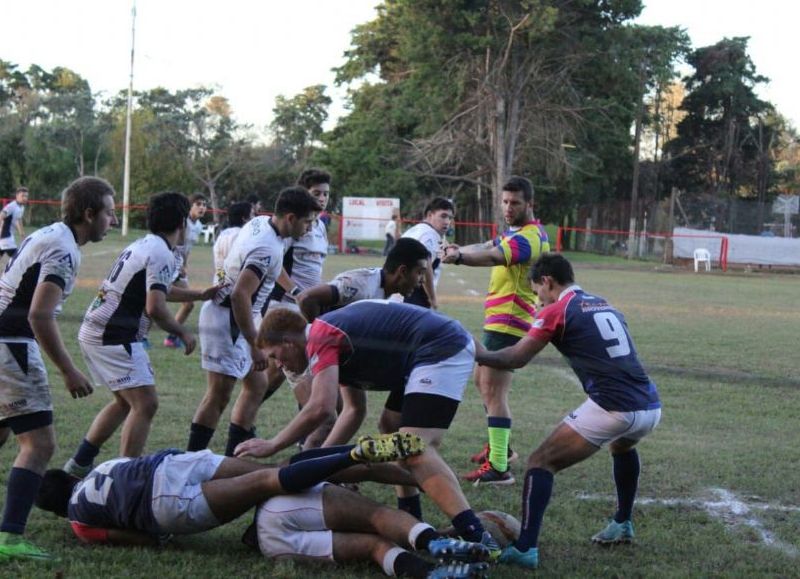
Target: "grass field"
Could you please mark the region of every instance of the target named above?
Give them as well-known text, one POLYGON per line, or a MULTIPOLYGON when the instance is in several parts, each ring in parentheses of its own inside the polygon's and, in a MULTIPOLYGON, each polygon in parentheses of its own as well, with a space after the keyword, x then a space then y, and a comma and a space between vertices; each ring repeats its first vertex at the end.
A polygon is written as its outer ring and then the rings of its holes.
MULTIPOLYGON (((601 260, 572 255, 580 285, 614 302, 625 314, 642 359, 659 386, 664 406, 662 425, 641 445, 642 471, 639 502, 634 513, 638 540, 634 546, 600 550, 588 541, 614 511, 610 459, 604 452, 558 475, 541 537, 541 576, 692 577, 721 576, 798 576, 800 541, 800 449, 796 432, 800 413, 798 346, 800 277, 762 274, 697 274, 608 258, 601 260)), ((177 539, 164 550, 82 547, 63 520, 34 509, 27 529, 31 540, 62 557, 58 564, 7 563, 0 566, 1 577, 123 577, 314 577, 334 575, 332 568, 266 561, 238 542, 248 517, 209 533, 177 539)), ((547 348, 536 363, 516 373, 512 395, 514 418, 512 445, 525 456, 563 416, 585 399, 575 379, 554 348, 547 348)), ((185 447, 191 416, 206 386, 197 352, 190 357, 161 347, 162 331, 153 331, 151 356, 162 401, 147 448, 185 447)), ((63 311, 61 328, 72 354, 79 357, 76 338, 82 314, 124 242, 114 232, 105 243, 85 246, 80 284, 63 311)), ((442 310, 479 334, 488 269, 447 266, 440 285, 442 310)), ((56 373, 51 370, 59 448, 52 464, 60 467, 72 452, 96 412, 111 398, 109 392, 100 388, 89 399, 71 400, 56 373)), ((443 455, 458 473, 468 469, 467 457, 483 444, 486 424, 478 395, 470 383, 465 400, 445 440, 443 455)), ((523 465, 513 465, 518 484, 500 489, 464 487, 475 509, 500 509, 518 516, 523 465)), ((291 393, 285 387, 261 409, 258 425, 260 435, 275 433, 295 412, 291 393)), ((210 247, 201 245, 192 253, 191 282, 198 287, 211 278, 210 247)), ((349 268, 378 264, 379 258, 331 255, 326 264, 327 276, 349 268)), ((378 568, 365 564, 335 570, 340 578, 381 576, 378 568)), ((11 439, 0 451, 0 479, 4 484, 17 447, 11 439)), ((370 414, 363 430, 372 432, 384 395, 370 395, 370 414)), ((394 503, 392 490, 364 484, 364 494, 394 503)), ((426 498, 423 513, 436 526, 448 522, 426 498)), ((496 566, 492 577, 520 577, 520 571, 496 566)), ((117 437, 102 450, 101 460, 116 456, 117 437)), ((222 431, 212 441, 212 449, 222 452, 225 435, 222 431)))

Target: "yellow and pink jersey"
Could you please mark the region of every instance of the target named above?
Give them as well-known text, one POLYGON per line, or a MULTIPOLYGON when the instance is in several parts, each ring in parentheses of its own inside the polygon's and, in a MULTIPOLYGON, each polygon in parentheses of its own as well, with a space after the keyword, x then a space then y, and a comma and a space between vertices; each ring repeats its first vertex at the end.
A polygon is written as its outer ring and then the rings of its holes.
POLYGON ((535 312, 536 297, 533 293, 527 278, 529 269, 541 254, 550 250, 547 234, 539 221, 531 221, 517 229, 509 229, 494 240, 494 246, 501 250, 505 258, 505 265, 499 265, 492 268, 491 276, 485 306, 484 330, 523 337, 530 328, 535 312))

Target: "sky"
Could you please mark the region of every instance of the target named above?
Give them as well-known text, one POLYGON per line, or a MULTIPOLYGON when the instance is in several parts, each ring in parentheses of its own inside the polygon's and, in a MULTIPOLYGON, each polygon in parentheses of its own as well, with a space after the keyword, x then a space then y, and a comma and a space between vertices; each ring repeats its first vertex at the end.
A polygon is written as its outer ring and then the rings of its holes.
MULTIPOLYGON (((270 121, 276 96, 293 96, 309 85, 325 84, 334 100, 330 123, 344 113, 345 88, 335 89, 333 68, 342 64, 354 27, 375 17, 376 0, 228 0, 224 2, 204 0, 137 0, 134 88, 139 91, 161 86, 172 90, 210 85, 229 100, 237 119, 262 132, 270 121)), ((131 20, 132 0, 0 0, 0 10, 6 23, 0 36, 0 58, 25 68, 35 63, 48 70, 58 66, 70 68, 88 80, 93 90, 113 94, 127 88, 130 74, 131 20)), ((695 47, 713 44, 724 37, 750 36, 749 53, 759 73, 772 79, 758 94, 773 103, 796 127, 800 127, 800 78, 792 62, 789 41, 796 33, 800 4, 784 0, 645 0, 645 8, 637 23, 685 27, 695 47)))

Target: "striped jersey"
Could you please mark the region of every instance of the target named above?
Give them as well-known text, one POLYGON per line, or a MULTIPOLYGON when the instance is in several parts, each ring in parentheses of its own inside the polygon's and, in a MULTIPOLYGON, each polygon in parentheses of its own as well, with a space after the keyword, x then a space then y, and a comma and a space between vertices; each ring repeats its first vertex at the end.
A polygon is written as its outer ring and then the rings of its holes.
POLYGON ((230 308, 230 297, 240 273, 246 269, 254 273, 261 282, 251 298, 252 312, 260 315, 281 271, 283 258, 287 242, 281 237, 268 216, 260 216, 251 220, 241 228, 224 262, 223 269, 225 285, 218 291, 213 301, 218 305, 230 308))
POLYGON ((527 278, 530 266, 536 261, 541 254, 550 250, 548 238, 544 229, 538 221, 531 221, 519 228, 510 228, 493 241, 494 246, 500 249, 505 259, 505 265, 497 265, 492 268, 489 286, 485 304, 484 330, 522 337, 530 327, 535 311, 536 298, 527 278))
POLYGON ((64 299, 69 296, 73 289, 81 260, 81 256, 75 235, 69 226, 60 221, 38 230, 25 238, 14 257, 7 264, 0 282, 0 339, 11 338, 33 339, 34 335, 27 318, 36 286, 46 281, 57 284, 62 290, 62 299, 55 312, 60 312, 64 299))
POLYGON ((19 204, 15 201, 12 201, 2 208, 3 221, 0 230, 0 249, 13 249, 17 247, 16 237, 15 239, 17 224, 22 218, 24 213, 25 207, 19 204))
POLYGON ((87 309, 77 337, 81 342, 100 345, 112 345, 127 344, 140 341, 146 337, 152 322, 145 312, 147 293, 154 290, 168 293, 175 275, 176 263, 174 254, 164 238, 151 233, 127 246, 120 254, 101 285, 97 295, 87 309))

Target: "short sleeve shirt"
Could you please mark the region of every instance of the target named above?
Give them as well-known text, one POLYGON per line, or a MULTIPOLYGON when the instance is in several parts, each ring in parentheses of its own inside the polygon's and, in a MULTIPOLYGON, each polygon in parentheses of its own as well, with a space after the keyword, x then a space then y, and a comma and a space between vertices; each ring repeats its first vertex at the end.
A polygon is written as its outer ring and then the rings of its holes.
POLYGON ((73 290, 81 260, 81 254, 73 231, 64 222, 58 222, 38 230, 27 237, 20 246, 15 257, 8 262, 0 282, 0 339, 6 338, 33 339, 34 335, 28 320, 28 316, 33 296, 37 286, 44 282, 53 282, 62 289, 62 299, 55 312, 60 312, 63 302, 73 290))
POLYGON ((21 220, 24 214, 25 206, 18 204, 15 200, 4 206, 1 212, 4 218, 0 232, 0 249, 13 249, 17 247, 16 234, 17 223, 21 220))
POLYGON ((528 333, 531 338, 550 342, 566 357, 582 384, 584 390, 593 401, 608 411, 633 411, 660 408, 660 401, 656 387, 641 365, 623 315, 612 306, 602 297, 586 293, 579 286, 573 286, 562 292, 558 301, 541 309, 528 333))
POLYGON ((88 307, 78 337, 81 342, 102 345, 118 345, 140 341, 146 337, 152 322, 145 312, 147 293, 154 290, 168 293, 176 272, 176 262, 174 253, 163 238, 154 234, 149 234, 134 242, 121 252, 102 283, 95 298, 88 307))
POLYGON ((443 248, 442 249, 443 240, 441 235, 428 223, 422 222, 412 227, 403 233, 402 237, 415 239, 421 242, 426 248, 430 254, 434 273, 434 287, 437 287, 441 272, 441 260, 443 248))
POLYGON ((260 314, 280 274, 285 246, 284 241, 267 216, 261 216, 253 219, 243 226, 235 240, 224 263, 223 269, 225 286, 221 288, 214 298, 214 303, 230 308, 230 295, 242 271, 249 270, 258 277, 260 284, 251 298, 252 309, 255 314, 260 314))

